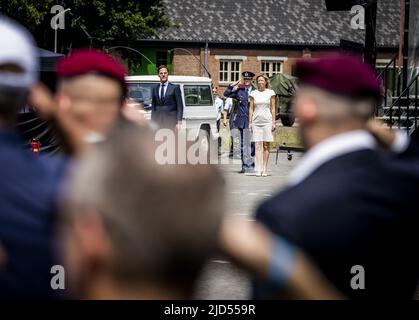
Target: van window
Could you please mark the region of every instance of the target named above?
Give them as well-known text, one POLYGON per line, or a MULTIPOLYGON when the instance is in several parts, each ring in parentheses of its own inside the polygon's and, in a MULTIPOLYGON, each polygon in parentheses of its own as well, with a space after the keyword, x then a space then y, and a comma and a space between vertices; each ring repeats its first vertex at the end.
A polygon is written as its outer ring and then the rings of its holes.
POLYGON ((128 83, 128 91, 127 98, 134 101, 138 103, 142 103, 144 104, 144 108, 146 109, 151 107, 152 99, 152 90, 155 85, 156 87, 156 84, 150 83, 128 83))
POLYGON ((213 104, 211 89, 210 85, 184 85, 184 89, 185 103, 186 106, 197 106, 195 105, 204 106, 212 106, 213 104))

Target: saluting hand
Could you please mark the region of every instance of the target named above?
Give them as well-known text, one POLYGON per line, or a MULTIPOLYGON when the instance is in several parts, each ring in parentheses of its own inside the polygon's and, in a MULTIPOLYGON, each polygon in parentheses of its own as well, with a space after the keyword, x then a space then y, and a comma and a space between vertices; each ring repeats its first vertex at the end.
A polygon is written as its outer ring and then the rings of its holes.
POLYGON ((240 84, 240 79, 238 80, 237 81, 232 83, 231 85, 233 88, 233 90, 236 90, 238 87, 239 82, 240 84))

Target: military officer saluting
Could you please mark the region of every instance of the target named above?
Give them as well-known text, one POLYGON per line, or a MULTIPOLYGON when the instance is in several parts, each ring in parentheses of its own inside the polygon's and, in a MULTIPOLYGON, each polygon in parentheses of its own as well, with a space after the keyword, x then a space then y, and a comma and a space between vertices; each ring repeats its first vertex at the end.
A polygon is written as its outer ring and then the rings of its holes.
POLYGON ((252 156, 253 152, 252 151, 253 145, 251 142, 251 132, 249 129, 249 99, 250 93, 253 89, 251 82, 255 74, 249 71, 242 72, 242 79, 239 80, 229 85, 223 95, 228 98, 232 98, 237 100, 235 111, 230 115, 234 117, 230 130, 234 131, 233 138, 237 132, 239 134, 242 166, 240 173, 250 174, 248 175, 254 174, 254 160, 252 156))

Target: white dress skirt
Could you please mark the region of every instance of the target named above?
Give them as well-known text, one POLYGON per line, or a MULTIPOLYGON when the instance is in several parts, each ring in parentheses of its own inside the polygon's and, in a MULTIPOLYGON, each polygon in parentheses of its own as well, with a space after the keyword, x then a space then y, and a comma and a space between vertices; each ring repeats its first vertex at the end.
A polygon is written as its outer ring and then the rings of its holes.
POLYGON ((266 142, 273 142, 274 138, 272 132, 272 114, 270 110, 270 101, 272 96, 275 96, 275 92, 270 89, 265 89, 264 91, 254 90, 251 92, 250 96, 252 96, 254 100, 254 107, 252 121, 252 141, 257 142, 263 141, 266 142))

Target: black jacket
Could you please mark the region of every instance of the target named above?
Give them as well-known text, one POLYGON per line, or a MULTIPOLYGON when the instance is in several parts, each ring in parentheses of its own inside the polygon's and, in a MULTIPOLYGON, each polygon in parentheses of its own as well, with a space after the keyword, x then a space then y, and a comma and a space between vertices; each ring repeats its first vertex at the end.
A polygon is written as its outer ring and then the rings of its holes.
MULTIPOLYGON (((286 237, 305 252, 336 287, 350 298, 412 298, 419 280, 419 158, 416 148, 409 147, 408 151, 399 157, 372 150, 362 150, 346 154, 325 163, 299 184, 289 188, 262 204, 257 211, 256 218, 276 234, 286 237), (353 290, 350 285, 352 276, 351 267, 355 265, 362 265, 365 270, 365 290, 353 290)), ((264 293, 260 285, 256 285, 254 293, 256 298, 264 297, 264 293)))
POLYGON ((183 116, 183 105, 180 87, 169 82, 164 99, 160 99, 159 95, 160 83, 153 88, 152 95, 152 108, 151 119, 163 127, 174 127, 176 123, 182 120, 183 116))

